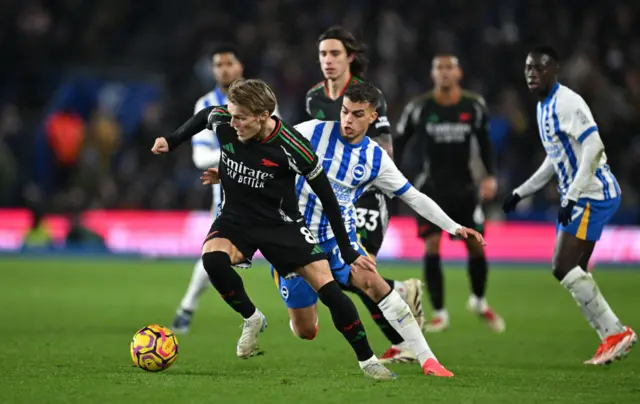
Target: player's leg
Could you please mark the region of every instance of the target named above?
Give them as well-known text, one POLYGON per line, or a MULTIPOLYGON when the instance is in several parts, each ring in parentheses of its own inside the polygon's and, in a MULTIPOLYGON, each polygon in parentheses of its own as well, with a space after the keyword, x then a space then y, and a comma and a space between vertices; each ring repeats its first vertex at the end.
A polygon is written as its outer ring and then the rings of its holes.
MULTIPOLYGON (((494 311, 488 304, 486 298, 486 287, 488 275, 488 265, 484 247, 473 239, 466 239, 465 242, 468 254, 468 272, 471 289, 471 293, 468 300, 467 305, 468 310, 477 315, 485 322, 490 329, 496 332, 503 332, 505 329, 505 323, 501 316, 494 311)), ((466 210, 465 220, 460 222, 461 225, 472 228, 484 235, 484 216, 481 206, 477 205, 476 206, 470 205, 466 210)))
POLYGON ((248 358, 258 353, 257 340, 258 335, 267 325, 266 318, 255 306, 249 298, 246 292, 241 277, 231 266, 245 262, 253 255, 254 250, 242 235, 241 231, 232 225, 218 219, 214 224, 202 248, 202 262, 212 284, 226 303, 235 311, 243 316, 244 322, 242 333, 237 345, 236 353, 239 358, 248 358))
MULTIPOLYGON (((338 246, 335 239, 331 239, 319 245, 327 256, 331 271, 343 290, 349 291, 358 295, 371 314, 371 316, 392 345, 380 358, 381 362, 385 363, 404 362, 411 362, 416 361, 415 356, 408 345, 403 338, 394 328, 385 317, 377 303, 362 290, 350 284, 349 280, 351 269, 342 259, 338 246)), ((352 246, 362 254, 368 255, 361 245, 359 235, 351 235, 352 246)), ((393 289, 387 282, 387 288, 391 290, 393 289)))
POLYGON ((278 226, 270 227, 263 232, 256 233, 260 240, 257 246, 265 257, 278 271, 281 278, 289 278, 295 273, 301 276, 317 294, 322 303, 328 307, 335 326, 350 344, 356 355, 361 367, 367 376, 382 380, 392 379, 396 376, 383 366, 375 356, 368 342, 365 330, 354 304, 344 293, 333 277, 327 259, 326 255, 304 223, 288 223, 278 226))
MULTIPOLYGON (((198 305, 198 300, 201 295, 210 285, 210 280, 200 257, 194 266, 187 290, 176 312, 171 328, 175 333, 184 333, 188 332, 192 319, 194 313, 198 305)), ((213 199, 211 210, 212 218, 215 220, 221 200, 221 194, 220 185, 217 184, 212 187, 213 199)))
POLYGON ((203 292, 211 285, 210 281, 201 259, 199 259, 194 267, 187 290, 182 300, 171 325, 171 329, 176 333, 184 333, 188 332, 194 311, 197 309, 198 299, 203 292))
POLYGON ((607 364, 626 355, 630 347, 637 341, 637 337, 631 328, 624 326, 612 310, 599 289, 592 275, 583 266, 588 255, 593 251, 595 243, 600 237, 603 228, 617 208, 616 201, 589 201, 579 200, 576 206, 577 216, 568 226, 559 226, 552 264, 553 274, 571 294, 588 322, 596 331, 602 341, 593 358, 585 362, 589 364, 607 364))
MULTIPOLYGON (((356 202, 357 232, 360 243, 369 254, 376 257, 382 246, 384 235, 388 226, 389 216, 386 200, 381 192, 367 192, 356 202)), ((408 304, 413 314, 421 327, 424 322, 424 315, 422 303, 422 283, 419 279, 413 278, 401 281, 384 278, 391 288, 397 291, 408 304)), ((356 289, 359 296, 371 314, 373 319, 392 343, 398 337, 394 338, 392 329, 378 310, 376 304, 372 302, 360 291, 356 289)))
POLYGON ((288 310, 290 321, 290 327, 295 336, 302 339, 313 340, 317 334, 318 330, 317 301, 318 297, 317 294, 301 276, 296 273, 292 273, 285 277, 281 276, 272 265, 271 272, 275 284, 288 310))
POLYGON ((333 277, 329 267, 328 260, 324 260, 310 263, 299 269, 298 272, 318 294, 321 301, 329 310, 335 327, 341 333, 351 346, 356 355, 361 368, 367 376, 380 380, 395 379, 395 375, 383 366, 373 352, 367 338, 365 330, 354 303, 344 294, 337 281, 333 277))
POLYGON ((444 306, 444 280, 440 252, 442 230, 433 224, 422 218, 418 218, 418 224, 419 236, 424 239, 425 247, 425 253, 423 257, 423 272, 427 291, 433 312, 431 319, 424 324, 424 332, 439 332, 445 330, 449 325, 449 315, 444 306))
MULTIPOLYGON (((386 319, 409 347, 427 375, 450 377, 454 375, 444 368, 438 361, 428 344, 408 305, 395 290, 391 289, 377 272, 362 271, 350 272, 350 280, 351 284, 365 292, 378 306, 386 319)), ((340 272, 334 272, 334 277, 341 283, 348 282, 340 272)), ((363 249, 359 248, 360 252, 364 253, 363 249)))

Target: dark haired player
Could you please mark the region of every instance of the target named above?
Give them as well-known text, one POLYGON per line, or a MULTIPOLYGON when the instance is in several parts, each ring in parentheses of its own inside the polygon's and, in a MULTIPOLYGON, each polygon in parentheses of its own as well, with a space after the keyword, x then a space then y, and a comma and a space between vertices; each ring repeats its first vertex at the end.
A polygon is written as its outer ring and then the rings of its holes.
POLYGON ((558 82, 559 64, 558 53, 550 46, 536 46, 528 53, 525 64, 525 78, 530 91, 537 95, 539 100, 536 111, 540 137, 547 156, 538 170, 525 182, 513 191, 503 205, 505 212, 513 211, 519 201, 539 190, 556 174, 561 201, 557 219, 557 235, 552 264, 553 275, 569 291, 589 323, 599 335, 601 342, 595 354, 586 364, 603 365, 625 356, 637 339, 636 333, 629 327, 623 325, 608 304, 592 276, 587 270, 591 254, 604 228, 620 205, 621 193, 618 183, 607 164, 607 159, 597 125, 587 104, 581 96, 558 82))
MULTIPOLYGON (((452 234, 456 234, 483 245, 483 237, 473 230, 462 227, 449 218, 443 210, 430 198, 416 190, 400 172, 391 159, 381 148, 366 136, 367 129, 377 118, 376 110, 380 102, 380 91, 369 83, 359 83, 348 87, 343 97, 340 122, 313 120, 296 125, 296 129, 310 142, 313 149, 322 160, 323 169, 329 179, 340 205, 343 219, 354 247, 365 253, 356 234, 354 205, 370 186, 376 187, 391 197, 399 197, 421 215, 437 223, 452 234)), ((319 245, 329 258, 330 265, 335 279, 341 283, 362 290, 378 307, 387 321, 403 339, 403 343, 413 354, 427 375, 450 377, 454 375, 442 367, 431 350, 408 305, 390 285, 376 273, 365 273, 352 270, 337 254, 335 236, 327 224, 324 206, 320 203, 314 190, 299 176, 296 183, 296 190, 299 197, 299 208, 312 235, 320 241, 319 245)), ((273 271, 283 299, 289 311, 292 329, 297 336, 307 339, 313 339, 317 331, 317 295, 301 278, 278 275, 278 267, 274 265, 273 271)))
MULTIPOLYGON (((199 98, 195 105, 194 115, 205 108, 213 106, 224 105, 228 104, 227 93, 229 88, 232 83, 243 76, 244 68, 238 50, 232 44, 221 44, 215 48, 212 54, 212 73, 217 86, 211 91, 199 98)), ((186 292, 176 312, 171 328, 175 333, 184 333, 188 332, 194 312, 197 308, 199 296, 211 285, 207 274, 200 258, 195 266, 186 292)), ((218 166, 221 154, 219 145, 213 131, 206 128, 192 137, 192 158, 196 167, 203 170, 218 166)), ((214 218, 221 200, 221 190, 218 184, 212 186, 213 198, 211 210, 214 218)), ((278 116, 277 105, 274 114, 278 116)))
MULTIPOLYGON (((325 79, 309 90, 306 96, 306 110, 311 118, 328 121, 339 121, 344 92, 350 86, 361 82, 368 64, 365 48, 349 31, 339 26, 332 26, 320 35, 317 40, 318 58, 325 79)), ((384 194, 374 188, 371 188, 356 201, 356 219, 357 232, 366 251, 374 256, 379 252, 388 223, 388 212, 384 194)), ((371 313, 373 318, 393 346, 380 358, 385 359, 406 354, 405 360, 409 360, 411 354, 402 348, 402 339, 386 321, 376 305, 358 290, 352 290, 359 295, 371 313)), ((392 288, 396 290, 409 305, 420 326, 423 324, 422 289, 420 279, 411 279, 400 281, 385 279, 392 288)), ((380 94, 380 104, 377 109, 377 118, 366 134, 376 141, 392 157, 392 145, 390 127, 386 114, 387 107, 382 93, 378 90, 380 94)))
MULTIPOLYGON (((497 185, 493 172, 492 153, 488 130, 489 119, 484 99, 479 95, 462 89, 460 85, 462 74, 457 57, 447 54, 441 54, 433 58, 431 72, 434 83, 434 89, 410 102, 405 108, 397 127, 397 134, 411 149, 420 169, 426 166, 426 180, 420 190, 429 195, 440 205, 446 207, 452 218, 462 224, 483 233, 484 227, 484 216, 479 202, 494 199, 497 185), (474 136, 477 140, 481 158, 487 173, 477 190, 470 167, 471 143, 474 136)), ((429 295, 434 312, 433 318, 424 326, 425 332, 438 332, 448 328, 449 316, 444 304, 444 282, 440 254, 441 228, 418 216, 419 237, 425 239, 424 271, 429 295)), ((467 308, 472 312, 479 315, 493 331, 502 332, 506 328, 503 319, 490 308, 485 298, 488 267, 483 246, 466 240, 468 255, 468 271, 471 287, 467 308)))
POLYGON ((316 243, 299 212, 295 186, 296 174, 304 176, 325 208, 327 219, 335 233, 341 255, 347 263, 361 271, 375 271, 375 264, 352 247, 343 223, 339 206, 322 166, 308 141, 295 130, 272 114, 276 104, 276 98, 269 86, 259 80, 240 80, 234 82, 228 90, 228 106, 204 108, 167 138, 157 138, 151 151, 157 154, 172 150, 206 127, 214 129, 221 146, 220 176, 223 198, 219 213, 206 237, 202 250, 202 260, 210 281, 228 305, 245 319, 243 329, 236 351, 238 358, 249 358, 257 352, 258 335, 267 325, 266 318, 254 305, 246 294, 242 280, 231 266, 250 262, 254 253, 259 249, 267 260, 278 267, 284 276, 298 274, 316 290, 321 301, 328 307, 335 325, 352 347, 365 374, 377 380, 394 379, 395 375, 385 368, 373 354, 354 304, 344 293, 332 276, 326 256, 316 243))

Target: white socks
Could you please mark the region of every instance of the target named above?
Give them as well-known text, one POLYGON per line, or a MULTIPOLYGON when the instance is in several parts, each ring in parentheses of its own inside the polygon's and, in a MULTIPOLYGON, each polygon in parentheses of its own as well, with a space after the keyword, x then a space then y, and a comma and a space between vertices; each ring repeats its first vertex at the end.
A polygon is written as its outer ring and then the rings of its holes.
POLYGON ((422 332, 410 310, 409 306, 404 302, 398 293, 394 289, 390 294, 381 301, 378 304, 385 318, 404 340, 416 356, 422 366, 429 358, 437 359, 431 350, 422 332))
POLYGON ((198 303, 197 301, 202 292, 208 288, 211 284, 207 273, 204 267, 201 259, 199 259, 194 268, 187 291, 180 304, 180 308, 184 310, 193 311, 197 310, 198 303))
POLYGON ((582 311, 589 324, 596 330, 601 339, 624 331, 624 327, 613 312, 601 293, 591 274, 586 272, 578 266, 567 273, 561 283, 571 294, 582 311))

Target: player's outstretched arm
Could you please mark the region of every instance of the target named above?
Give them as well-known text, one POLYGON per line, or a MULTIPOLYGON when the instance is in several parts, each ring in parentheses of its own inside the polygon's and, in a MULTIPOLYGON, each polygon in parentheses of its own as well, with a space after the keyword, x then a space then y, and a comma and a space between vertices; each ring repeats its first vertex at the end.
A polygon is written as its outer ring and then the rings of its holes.
POLYGON ((545 186, 554 174, 554 169, 551 160, 547 157, 535 173, 527 180, 512 192, 503 203, 503 211, 506 213, 513 211, 522 198, 526 197, 533 194, 545 186))
POLYGON ((521 185, 515 189, 513 193, 518 195, 522 198, 532 195, 546 185, 550 180, 554 174, 554 169, 551 160, 547 157, 535 173, 521 185))
POLYGON ((451 234, 463 236, 465 238, 469 235, 474 236, 480 243, 484 244, 484 240, 480 234, 472 230, 463 227, 451 219, 440 207, 437 203, 430 198, 413 187, 404 175, 400 172, 395 164, 388 156, 384 155, 382 158, 380 174, 374 180, 372 185, 381 190, 391 197, 395 196, 400 198, 416 212, 439 227, 451 234))
POLYGON ((203 130, 207 128, 207 122, 209 114, 215 107, 210 107, 201 110, 183 124, 171 134, 165 138, 166 139, 169 151, 175 150, 175 148, 203 130))

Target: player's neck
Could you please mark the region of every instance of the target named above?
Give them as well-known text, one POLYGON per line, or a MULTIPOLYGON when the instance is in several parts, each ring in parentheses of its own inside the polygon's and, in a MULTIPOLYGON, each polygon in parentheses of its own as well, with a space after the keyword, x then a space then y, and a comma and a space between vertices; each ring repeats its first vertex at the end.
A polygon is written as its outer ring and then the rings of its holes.
POLYGON ((537 93, 539 101, 541 101, 541 102, 547 99, 549 96, 551 94, 558 83, 557 81, 553 82, 552 82, 547 90, 543 92, 539 92, 538 95, 537 93))
POLYGON ((255 137, 254 139, 258 141, 261 141, 271 135, 275 129, 277 125, 277 123, 274 119, 270 117, 263 126, 260 131, 255 137))
POLYGON ((325 89, 327 94, 330 98, 334 100, 341 96, 346 88, 348 84, 351 80, 352 76, 349 72, 345 72, 344 74, 334 80, 328 79, 325 82, 325 89))
POLYGON ((434 98, 438 104, 447 106, 451 105, 455 105, 459 103, 461 96, 462 89, 458 86, 451 86, 453 87, 445 88, 439 87, 434 89, 434 98))

